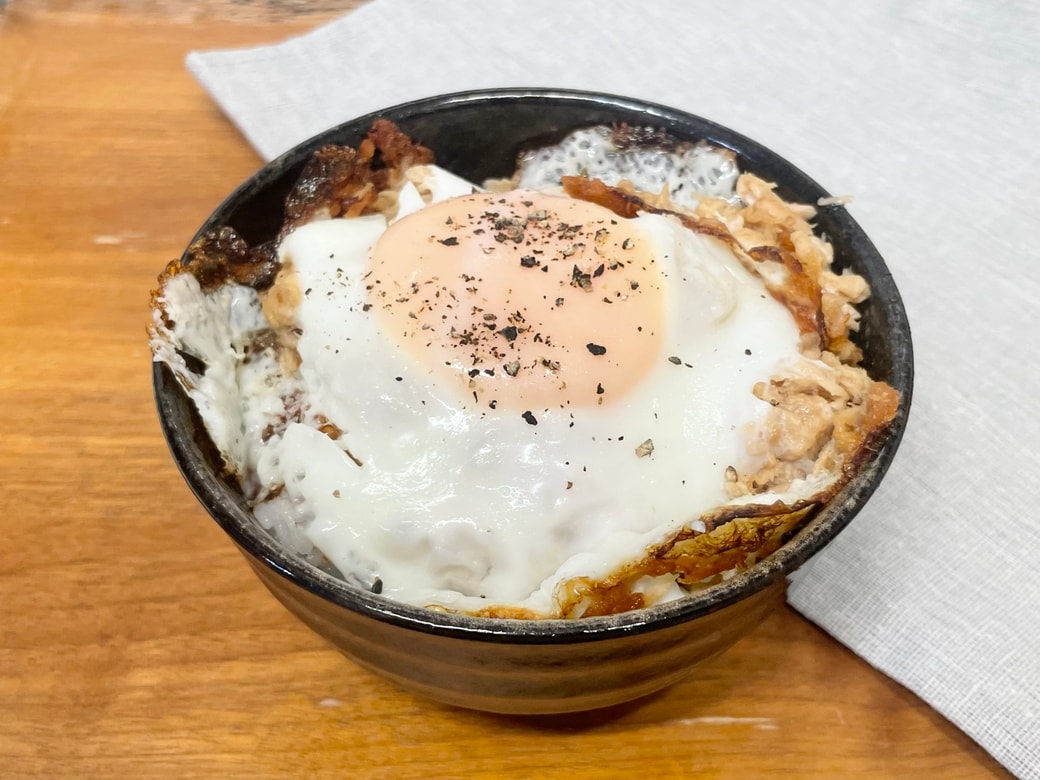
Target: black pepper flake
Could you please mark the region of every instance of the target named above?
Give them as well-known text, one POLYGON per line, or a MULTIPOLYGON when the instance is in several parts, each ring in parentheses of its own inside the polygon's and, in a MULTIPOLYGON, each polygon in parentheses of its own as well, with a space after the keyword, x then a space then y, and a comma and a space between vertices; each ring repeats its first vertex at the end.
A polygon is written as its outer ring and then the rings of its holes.
POLYGON ((557 297, 555 301, 555 305, 558 307, 563 305, 564 303, 564 298, 562 297, 557 297))
POLYGON ((525 411, 522 416, 525 421, 530 425, 537 425, 538 422, 534 415, 531 411, 525 411))
POLYGON ((683 360, 677 356, 670 356, 668 359, 669 362, 675 365, 681 365, 683 360))
POLYGON ((457 237, 452 236, 444 239, 439 239, 438 242, 446 246, 458 246, 458 241, 457 237))
POLYGON ((374 594, 381 594, 383 589, 383 582, 380 577, 376 577, 373 581, 371 587, 371 592, 374 594))
POLYGON ((591 291, 592 286, 591 281, 591 274, 582 272, 577 265, 574 265, 572 271, 572 275, 570 283, 572 286, 580 288, 586 291, 591 291))
POLYGON ((635 290, 639 288, 639 283, 636 281, 630 281, 630 289, 635 290))
POLYGON ((488 403, 489 408, 493 410, 497 408, 497 400, 492 400, 488 403))
POLYGON ((534 267, 538 265, 538 260, 533 256, 529 255, 521 257, 520 262, 521 266, 525 268, 530 268, 534 267))
POLYGON ((506 338, 510 342, 514 341, 517 337, 518 331, 517 327, 510 325, 499 330, 498 333, 506 338))
POLYGON ((507 375, 511 377, 515 377, 518 373, 520 368, 520 364, 519 360, 515 360, 503 365, 503 368, 507 375))
POLYGON ((752 352, 750 348, 744 350, 744 354, 748 356, 752 355, 752 352))
POLYGON ((589 342, 586 346, 589 352, 595 356, 600 356, 604 355, 607 351, 605 347, 594 343, 589 342))
POLYGON ((597 382, 597 386, 596 391, 597 395, 602 395, 605 391, 602 384, 597 382))
POLYGON ((367 312, 372 308, 372 304, 367 303, 363 304, 362 309, 363 312, 367 312))
POLYGON ((475 369, 471 369, 468 373, 469 377, 474 378, 478 376, 481 372, 480 369, 473 368, 475 369))
POLYGON ((396 376, 394 380, 400 382, 403 381, 403 377, 401 376, 396 376))
POLYGON ((605 265, 601 263, 594 271, 592 275, 594 279, 602 275, 605 271, 605 265))

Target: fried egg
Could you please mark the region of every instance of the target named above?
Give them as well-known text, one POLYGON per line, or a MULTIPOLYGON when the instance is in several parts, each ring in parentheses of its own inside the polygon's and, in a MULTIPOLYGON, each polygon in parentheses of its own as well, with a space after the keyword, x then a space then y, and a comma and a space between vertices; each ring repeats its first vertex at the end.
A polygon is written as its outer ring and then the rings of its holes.
MULTIPOLYGON (((799 331, 791 315, 719 240, 687 230, 673 215, 645 214, 627 220, 598 205, 539 189, 486 193, 431 166, 422 187, 402 189, 395 220, 380 215, 314 221, 292 231, 278 247, 300 362, 292 394, 302 413, 242 458, 254 463, 258 491, 272 496, 254 510, 265 525, 285 517, 349 579, 409 604, 472 611, 503 604, 551 615, 556 586, 573 576, 599 578, 727 501, 723 483, 726 466, 749 461, 744 432, 769 409, 750 390, 799 354, 799 331)), ((666 581, 656 599, 679 596, 677 586, 666 581)))

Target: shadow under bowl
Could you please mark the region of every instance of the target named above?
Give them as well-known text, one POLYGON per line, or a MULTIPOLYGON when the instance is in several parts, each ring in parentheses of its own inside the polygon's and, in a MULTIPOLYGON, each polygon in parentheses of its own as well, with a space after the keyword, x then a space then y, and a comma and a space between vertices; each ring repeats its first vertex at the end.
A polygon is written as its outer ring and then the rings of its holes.
MULTIPOLYGON (((174 458, 192 491, 243 553, 265 586, 296 616, 356 663, 411 691, 453 705, 503 713, 544 714, 593 709, 635 699, 677 682, 697 663, 720 653, 754 628, 782 600, 787 575, 821 549, 851 521, 876 488, 892 460, 906 424, 914 379, 910 325, 891 275, 870 240, 842 206, 820 207, 815 224, 834 246, 836 269, 850 267, 869 281, 873 295, 859 307, 862 317, 858 341, 871 377, 888 382, 902 395, 900 409, 877 453, 829 503, 774 554, 723 582, 678 601, 612 616, 572 620, 517 621, 453 615, 405 605, 355 587, 311 565, 286 550, 256 522, 243 496, 220 476, 222 464, 190 399, 163 363, 153 365, 154 388, 161 425, 174 458)), ((602 94, 546 89, 506 89, 439 96, 400 105, 350 121, 312 138, 263 167, 216 209, 198 233, 228 225, 252 245, 273 239, 282 225, 284 201, 313 151, 326 144, 357 145, 376 118, 387 118, 435 152, 439 165, 471 181, 511 175, 519 151, 531 145, 556 142, 571 130, 592 125, 624 123, 665 128, 678 139, 706 141, 735 151, 740 169, 776 183, 778 195, 790 201, 814 204, 828 193, 799 170, 758 143, 702 118, 638 100, 602 94)))

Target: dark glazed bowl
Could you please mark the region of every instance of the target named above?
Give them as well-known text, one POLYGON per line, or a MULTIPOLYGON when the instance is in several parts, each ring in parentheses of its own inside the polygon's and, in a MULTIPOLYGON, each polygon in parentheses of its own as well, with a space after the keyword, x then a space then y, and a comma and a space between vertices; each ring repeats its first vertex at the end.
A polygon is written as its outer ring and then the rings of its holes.
MULTIPOLYGON (((902 395, 901 407, 889 434, 871 462, 811 521, 773 555, 723 583, 678 601, 609 617, 530 622, 451 615, 404 605, 347 584, 304 562, 277 544, 254 520, 242 496, 220 479, 220 464, 190 401, 164 365, 154 364, 154 385, 161 425, 175 459, 194 494, 238 546, 265 585, 293 613, 352 660, 407 689, 450 704, 505 713, 554 713, 596 708, 637 698, 678 681, 697 663, 720 653, 753 628, 782 599, 787 575, 816 553, 848 524, 871 495, 891 463, 906 423, 913 378, 911 335, 900 296, 880 255, 843 207, 821 207, 815 223, 834 245, 836 268, 851 267, 869 281, 874 294, 861 308, 862 325, 858 340, 871 376, 888 382, 902 395)), ((376 118, 387 117, 436 153, 438 164, 471 181, 510 175, 519 149, 533 142, 553 142, 576 127, 624 122, 663 127, 681 139, 704 140, 736 151, 741 169, 775 182, 783 199, 813 204, 828 194, 798 169, 752 140, 698 117, 633 99, 571 91, 515 89, 453 94, 404 104, 342 124, 300 145, 269 164, 244 183, 213 213, 199 232, 228 224, 253 245, 273 238, 281 225, 284 200, 313 150, 328 143, 357 145, 376 118)))

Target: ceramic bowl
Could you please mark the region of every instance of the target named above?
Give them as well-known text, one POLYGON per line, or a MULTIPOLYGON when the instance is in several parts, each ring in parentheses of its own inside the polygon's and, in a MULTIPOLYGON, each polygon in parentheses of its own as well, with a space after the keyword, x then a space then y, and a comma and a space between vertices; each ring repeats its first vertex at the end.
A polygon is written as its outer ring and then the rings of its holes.
MULTIPOLYGON (((640 697, 679 681, 699 662, 719 654, 752 629, 782 600, 787 575, 814 555, 851 521, 877 486, 893 458, 907 419, 913 376, 910 331, 898 291, 880 255, 844 207, 822 207, 815 222, 834 244, 837 268, 850 266, 869 281, 874 294, 862 307, 862 327, 858 338, 868 370, 900 391, 903 405, 876 455, 831 502, 776 553, 721 584, 674 602, 612 616, 575 620, 516 621, 451 615, 405 605, 354 587, 300 560, 282 547, 255 522, 241 495, 220 477, 219 460, 191 403, 163 364, 154 364, 154 385, 161 424, 174 457, 192 491, 246 557, 263 583, 292 613, 356 663, 413 692, 453 705, 505 713, 554 713, 599 708, 640 697)), ((632 99, 580 92, 524 89, 461 93, 411 102, 359 118, 324 132, 269 163, 242 185, 212 214, 200 231, 229 224, 252 245, 273 238, 281 225, 284 200, 312 151, 327 143, 356 145, 377 117, 387 117, 435 152, 440 165, 472 181, 510 174, 519 148, 534 141, 554 141, 576 127, 623 122, 664 127, 680 139, 703 139, 735 151, 741 168, 777 183, 782 198, 812 204, 828 193, 799 170, 756 142, 697 116, 632 99)))

